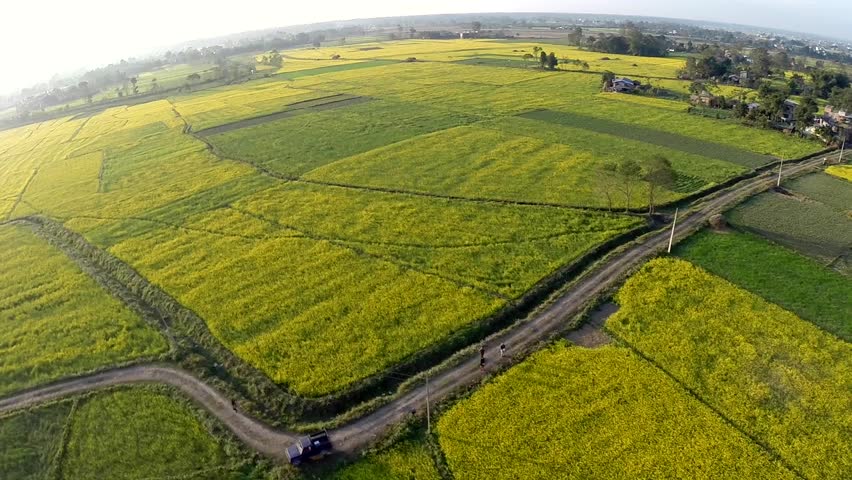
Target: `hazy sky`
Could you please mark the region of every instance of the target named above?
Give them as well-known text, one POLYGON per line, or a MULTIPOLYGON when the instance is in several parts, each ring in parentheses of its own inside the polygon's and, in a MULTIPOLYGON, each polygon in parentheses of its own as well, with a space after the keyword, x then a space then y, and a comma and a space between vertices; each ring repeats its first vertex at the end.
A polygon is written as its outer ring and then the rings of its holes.
POLYGON ((1 0, 0 5, 0 55, 4 66, 0 81, 0 93, 49 78, 53 73, 68 71, 81 66, 92 67, 186 40, 256 29, 341 19, 438 13, 537 11, 625 14, 721 21, 820 33, 852 40, 852 3, 847 0, 724 0, 702 1, 650 0, 438 0, 419 1, 333 0, 296 1, 278 0, 122 0, 1 0))

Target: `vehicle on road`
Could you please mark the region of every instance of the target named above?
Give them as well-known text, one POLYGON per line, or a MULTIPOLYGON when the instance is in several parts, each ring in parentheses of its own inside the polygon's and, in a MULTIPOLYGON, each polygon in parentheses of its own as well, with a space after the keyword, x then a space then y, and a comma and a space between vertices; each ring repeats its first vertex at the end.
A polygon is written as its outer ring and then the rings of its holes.
POLYGON ((327 432, 328 431, 324 431, 307 436, 300 437, 296 443, 287 448, 287 457, 291 465, 299 465, 306 462, 319 460, 330 454, 333 448, 327 432))

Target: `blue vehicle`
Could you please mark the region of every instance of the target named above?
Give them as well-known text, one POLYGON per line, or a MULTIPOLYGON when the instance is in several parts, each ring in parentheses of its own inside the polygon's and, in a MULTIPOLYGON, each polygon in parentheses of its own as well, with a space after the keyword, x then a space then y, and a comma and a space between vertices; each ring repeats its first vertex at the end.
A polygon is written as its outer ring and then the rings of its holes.
POLYGON ((287 454, 290 464, 297 466, 305 462, 319 460, 330 454, 333 448, 327 432, 328 431, 324 431, 307 436, 300 437, 296 443, 287 448, 287 454))

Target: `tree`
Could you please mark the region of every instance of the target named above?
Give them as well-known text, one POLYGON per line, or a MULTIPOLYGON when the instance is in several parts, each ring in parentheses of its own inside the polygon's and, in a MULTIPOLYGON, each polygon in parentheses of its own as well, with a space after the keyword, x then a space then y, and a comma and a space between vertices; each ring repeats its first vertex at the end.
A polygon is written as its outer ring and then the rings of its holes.
POLYGON ((814 97, 809 95, 803 98, 796 110, 794 115, 796 123, 796 130, 804 134, 805 129, 812 125, 814 117, 818 111, 818 106, 814 97))
POLYGON ((613 207, 613 193, 621 186, 621 177, 618 168, 618 164, 610 161, 603 164, 595 176, 596 181, 595 185, 606 198, 608 210, 612 213, 613 207))
POLYGON ((583 32, 582 28, 578 26, 574 26, 570 31, 568 35, 568 41, 573 45, 579 46, 582 42, 583 38, 583 32))
POLYGON ((471 27, 472 31, 477 33, 482 29, 482 25, 481 22, 477 21, 473 21, 475 22, 472 22, 471 27))
POLYGON ((612 82, 613 82, 615 78, 615 74, 614 73, 609 71, 605 71, 602 75, 602 79, 601 83, 603 88, 608 88, 612 86, 612 82))
POLYGON ((554 52, 552 52, 548 55, 547 60, 547 67, 551 70, 555 70, 558 64, 558 60, 554 52))
POLYGON ((651 157, 647 163, 644 172, 643 179, 649 183, 649 215, 655 214, 655 197, 657 189, 662 188, 671 188, 675 180, 675 172, 668 158, 658 154, 651 157))
POLYGON ((534 59, 534 57, 533 55, 529 53, 525 53, 522 58, 523 58, 525 65, 525 69, 527 66, 529 61, 534 59))
POLYGON ((536 46, 534 46, 533 49, 533 55, 534 57, 538 57, 540 51, 541 53, 542 49, 543 48, 536 46))
POLYGON ((546 68, 548 64, 549 60, 548 55, 543 51, 541 51, 540 56, 540 63, 542 68, 546 68))
POLYGON ((769 75, 771 64, 771 60, 766 48, 755 48, 752 52, 752 73, 759 78, 765 77, 769 75))
POLYGON ((78 87, 83 96, 86 98, 87 103, 92 103, 92 93, 90 89, 88 81, 82 81, 78 83, 78 87))
POLYGON ((138 94, 138 78, 136 77, 130 77, 130 82, 132 86, 132 90, 134 95, 138 94))
POLYGON ((157 83, 157 78, 153 77, 151 79, 151 87, 150 91, 153 92, 154 92, 158 91, 159 87, 159 86, 157 83))
POLYGON ((635 185, 642 177, 642 168, 634 159, 628 159, 620 163, 617 170, 622 182, 622 189, 625 194, 626 200, 626 207, 625 211, 629 211, 631 203, 633 189, 635 185))

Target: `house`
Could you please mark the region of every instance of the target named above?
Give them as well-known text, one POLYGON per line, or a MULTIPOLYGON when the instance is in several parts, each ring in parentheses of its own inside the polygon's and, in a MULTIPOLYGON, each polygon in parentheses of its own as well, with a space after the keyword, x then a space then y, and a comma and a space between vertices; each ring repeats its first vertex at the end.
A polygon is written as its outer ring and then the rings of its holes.
POLYGON ((714 108, 716 107, 718 102, 716 97, 712 94, 704 90, 698 94, 694 94, 690 96, 690 101, 693 105, 700 106, 704 106, 714 108))
POLYGON ((615 78, 605 89, 610 92, 625 93, 633 93, 641 84, 640 82, 631 80, 632 79, 626 78, 615 78))
POLYGON ((799 104, 792 100, 786 99, 783 104, 783 109, 781 115, 781 121, 788 123, 795 123, 795 113, 798 108, 799 104))

